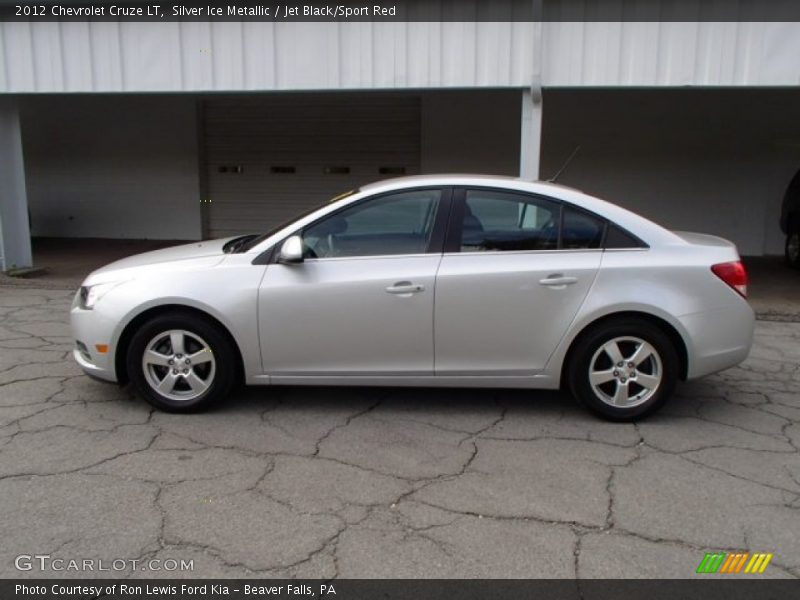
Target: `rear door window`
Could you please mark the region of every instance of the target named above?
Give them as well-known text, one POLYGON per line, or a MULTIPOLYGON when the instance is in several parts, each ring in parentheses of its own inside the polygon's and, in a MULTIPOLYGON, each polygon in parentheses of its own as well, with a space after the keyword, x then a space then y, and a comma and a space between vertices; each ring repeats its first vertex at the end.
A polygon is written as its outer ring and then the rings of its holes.
POLYGON ((563 211, 561 234, 561 249, 599 249, 602 245, 605 226, 605 221, 601 218, 584 211, 565 205, 563 211))
POLYGON ((492 190, 468 190, 466 194, 462 226, 461 252, 517 251, 522 250, 549 250, 558 248, 560 212, 560 204, 544 198, 492 190))

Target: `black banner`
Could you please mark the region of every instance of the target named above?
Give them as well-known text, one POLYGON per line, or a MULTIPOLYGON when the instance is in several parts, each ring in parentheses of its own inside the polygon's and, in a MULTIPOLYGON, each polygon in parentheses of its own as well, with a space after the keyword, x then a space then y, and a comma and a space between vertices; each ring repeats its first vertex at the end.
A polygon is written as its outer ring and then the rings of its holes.
POLYGON ((26 580, 0 580, 0 597, 4 600, 86 600, 96 598, 111 600, 134 600, 162 598, 172 600, 264 600, 270 598, 288 599, 389 600, 607 600, 778 600, 800 597, 800 580, 745 579, 733 575, 728 578, 707 579, 702 576, 689 580, 332 580, 106 580, 102 579, 26 580))
POLYGON ((800 3, 796 0, 734 0, 711 2, 699 0, 185 0, 176 2, 155 0, 0 0, 0 21, 107 21, 130 22, 194 21, 211 22, 219 21, 330 22, 367 21, 386 22, 445 21, 609 21, 613 22, 632 21, 800 21, 800 3))

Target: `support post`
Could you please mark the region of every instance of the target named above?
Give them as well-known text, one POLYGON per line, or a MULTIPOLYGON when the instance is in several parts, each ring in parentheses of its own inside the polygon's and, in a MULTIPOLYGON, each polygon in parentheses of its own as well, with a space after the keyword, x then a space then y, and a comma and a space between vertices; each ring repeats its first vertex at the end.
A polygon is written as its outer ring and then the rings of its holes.
POLYGON ((539 176, 541 144, 542 120, 542 96, 540 87, 535 86, 522 92, 521 129, 520 156, 520 177, 527 180, 537 180, 539 176))
POLYGON ((6 271, 11 269, 32 267, 32 256, 23 153, 20 126, 19 109, 15 98, 0 95, 0 269, 6 271))

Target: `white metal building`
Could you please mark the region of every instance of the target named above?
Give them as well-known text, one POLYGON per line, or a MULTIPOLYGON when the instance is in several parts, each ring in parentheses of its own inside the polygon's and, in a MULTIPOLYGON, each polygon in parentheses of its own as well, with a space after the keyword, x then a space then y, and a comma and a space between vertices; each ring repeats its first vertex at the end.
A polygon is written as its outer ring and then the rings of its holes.
POLYGON ((0 218, 4 268, 31 264, 29 231, 33 236, 192 239, 268 229, 321 200, 363 183, 401 173, 473 172, 549 178, 577 145, 582 148, 560 181, 627 206, 672 228, 700 230, 729 237, 745 255, 777 254, 783 250, 778 220, 782 192, 800 165, 800 23, 726 22, 356 22, 346 23, 198 22, 130 23, 108 22, 4 22, 0 24, 0 218))

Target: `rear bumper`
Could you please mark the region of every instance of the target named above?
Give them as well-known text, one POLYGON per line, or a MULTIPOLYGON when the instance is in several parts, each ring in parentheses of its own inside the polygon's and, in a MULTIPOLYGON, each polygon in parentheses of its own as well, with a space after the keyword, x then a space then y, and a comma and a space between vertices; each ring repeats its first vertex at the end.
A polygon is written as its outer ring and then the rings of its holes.
POLYGON ((738 365, 748 357, 753 341, 755 314, 747 302, 742 301, 729 307, 711 310, 682 316, 679 320, 687 333, 688 359, 687 379, 694 379, 738 365))

